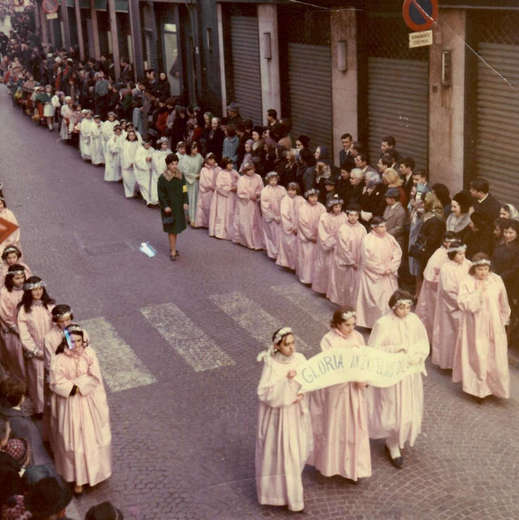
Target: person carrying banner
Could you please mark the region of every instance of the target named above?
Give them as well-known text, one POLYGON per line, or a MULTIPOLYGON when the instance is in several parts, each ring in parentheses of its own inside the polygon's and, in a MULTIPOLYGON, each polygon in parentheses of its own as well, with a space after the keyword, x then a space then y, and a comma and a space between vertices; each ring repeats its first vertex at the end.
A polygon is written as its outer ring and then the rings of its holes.
POLYGON ((313 439, 311 422, 307 403, 308 397, 299 392, 300 386, 294 379, 298 369, 307 360, 303 354, 296 352, 294 333, 290 327, 283 327, 274 333, 271 348, 258 354, 258 361, 265 361, 257 392, 259 400, 258 427, 256 441, 255 461, 257 494, 259 503, 265 505, 287 506, 290 511, 300 511, 304 509, 302 474, 305 464, 312 450, 313 439))
MULTIPOLYGON (((349 382, 332 386, 310 393, 310 407, 314 437, 314 453, 309 462, 325 476, 339 475, 357 483, 359 478, 371 477, 371 462, 367 410, 366 389, 365 383, 349 382)), ((351 306, 334 312, 330 325, 331 330, 324 335, 320 345, 323 352, 328 352, 337 349, 348 349, 365 346, 364 337, 355 330, 356 314, 351 306)))
MULTIPOLYGON (((384 388, 368 387, 368 408, 370 437, 374 439, 382 438, 386 440, 386 452, 393 466, 400 469, 403 465, 403 456, 400 450, 408 443, 412 448, 421 429, 423 413, 423 389, 422 374, 426 375, 425 366, 421 371, 407 376, 395 385, 384 388)), ((390 312, 377 320, 368 341, 369 346, 389 352, 403 352, 408 355, 408 365, 422 365, 429 354, 429 343, 426 328, 417 315, 411 312, 413 301, 412 297, 407 291, 395 290, 389 301, 390 312)))

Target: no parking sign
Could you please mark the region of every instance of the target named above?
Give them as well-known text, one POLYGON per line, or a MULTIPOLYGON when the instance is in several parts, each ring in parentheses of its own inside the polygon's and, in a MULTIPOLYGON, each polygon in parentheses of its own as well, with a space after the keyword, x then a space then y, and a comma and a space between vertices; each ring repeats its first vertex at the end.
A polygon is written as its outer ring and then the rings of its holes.
POLYGON ((402 12, 405 23, 412 31, 424 31, 430 29, 436 21, 438 17, 438 0, 404 0, 402 8, 402 12))

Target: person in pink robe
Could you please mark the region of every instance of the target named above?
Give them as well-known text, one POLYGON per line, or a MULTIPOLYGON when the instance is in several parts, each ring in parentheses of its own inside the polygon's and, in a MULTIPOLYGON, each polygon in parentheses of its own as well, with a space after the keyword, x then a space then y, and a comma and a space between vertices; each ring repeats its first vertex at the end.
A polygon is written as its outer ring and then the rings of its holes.
POLYGON ((318 202, 319 191, 313 188, 305 192, 306 203, 300 205, 297 223, 297 249, 296 274, 301 283, 308 284, 312 284, 312 275, 317 249, 316 243, 317 243, 319 220, 322 214, 326 212, 325 206, 318 202))
POLYGON ((261 208, 263 220, 263 226, 265 246, 266 253, 269 258, 276 260, 279 252, 279 245, 281 229, 281 211, 280 209, 281 201, 287 194, 286 189, 282 186, 278 185, 279 177, 278 172, 272 171, 265 176, 267 184, 262 190, 260 197, 261 201, 261 208))
MULTIPOLYGON (((0 244, 0 250, 4 251, 6 247, 10 245, 15 245, 21 252, 20 235, 20 231, 19 227, 18 227, 3 240, 0 244)), ((14 214, 11 210, 7 208, 6 202, 4 197, 0 196, 0 218, 4 219, 17 226, 19 225, 17 220, 14 214)))
POLYGON ((423 280, 415 311, 424 324, 428 333, 429 341, 432 343, 437 294, 440 270, 444 263, 448 261, 447 250, 450 244, 456 241, 455 233, 451 231, 446 231, 442 245, 433 254, 428 261, 423 273, 423 280))
POLYGON ((393 386, 382 388, 368 387, 368 409, 370 437, 374 439, 382 438, 386 440, 386 452, 392 464, 399 469, 403 466, 403 457, 401 451, 407 442, 412 448, 421 430, 423 414, 423 389, 422 374, 426 375, 424 363, 429 353, 429 344, 426 330, 421 320, 411 310, 413 302, 410 293, 398 289, 389 300, 390 311, 376 322, 369 338, 368 346, 390 352, 402 352, 408 354, 408 364, 422 366, 422 371, 407 376, 393 386))
POLYGON ((111 433, 107 400, 97 355, 91 346, 86 345, 84 331, 75 323, 66 328, 71 341, 64 341, 61 348, 51 362, 50 373, 50 388, 55 394, 53 415, 57 417, 57 430, 52 433, 56 448, 54 452, 56 469, 65 481, 75 483, 74 490, 76 494, 82 493, 84 484, 93 486, 109 478, 112 472, 111 463, 111 433))
POLYGON ((292 182, 287 185, 287 195, 281 200, 280 209, 281 224, 278 256, 275 264, 295 271, 296 267, 297 249, 297 225, 299 209, 305 202, 303 198, 299 195, 300 191, 299 183, 292 182))
MULTIPOLYGON (((360 478, 371 477, 371 463, 366 394, 366 384, 357 382, 334 385, 311 393, 310 406, 314 436, 314 452, 309 462, 322 474, 327 477, 338 475, 356 482, 360 478)), ((362 348, 365 344, 363 336, 355 330, 355 313, 352 307, 346 307, 335 312, 331 322, 331 329, 321 340, 321 348, 323 352, 338 349, 362 348)))
POLYGON ((194 228, 208 228, 210 215, 211 202, 215 192, 217 175, 220 170, 216 162, 216 156, 211 152, 206 155, 204 165, 200 172, 199 187, 199 191, 195 216, 194 228))
POLYGON ((32 276, 24 283, 24 293, 19 306, 17 321, 20 338, 26 359, 26 381, 29 395, 33 405, 34 414, 39 415, 43 414, 44 408, 44 337, 52 326, 51 312, 55 302, 49 296, 45 288, 45 284, 38 276, 32 276))
POLYGON ((313 267, 312 278, 312 289, 321 294, 326 294, 328 287, 332 260, 337 241, 338 229, 347 222, 347 216, 342 210, 343 201, 336 196, 329 199, 327 203, 328 212, 321 215, 319 220, 318 231, 317 250, 313 267))
POLYGON ((458 295, 460 282, 468 273, 471 263, 465 256, 466 246, 459 241, 451 243, 447 251, 448 259, 440 269, 436 305, 434 313, 432 348, 432 363, 443 369, 452 369, 454 352, 458 331, 461 312, 458 303, 458 295))
POLYGON ((296 352, 295 339, 291 329, 285 326, 274 333, 272 347, 258 356, 258 361, 265 361, 257 391, 259 401, 258 422, 255 455, 256 483, 258 502, 263 505, 288 506, 289 511, 302 511, 304 507, 302 472, 313 448, 312 426, 308 406, 308 396, 299 393, 300 386, 294 379, 298 369, 307 360, 303 354, 296 352))
POLYGON ((463 391, 482 399, 490 395, 508 399, 510 395, 510 381, 507 336, 505 327, 509 322, 511 312, 505 286, 501 277, 490 270, 490 258, 484 253, 478 253, 473 256, 469 274, 461 280, 458 297, 458 304, 461 313, 455 351, 452 378, 454 382, 462 382, 463 391))
POLYGON ((356 306, 357 314, 357 325, 371 329, 376 321, 389 310, 388 303, 391 296, 398 287, 397 274, 402 259, 402 251, 396 239, 387 232, 384 219, 380 217, 374 217, 371 222, 372 231, 365 236, 361 245, 359 287, 356 306))
POLYGON ((236 227, 236 235, 232 241, 253 250, 262 250, 264 246, 263 224, 260 212, 260 206, 259 204, 261 192, 263 188, 263 182, 261 177, 255 173, 254 165, 250 163, 244 166, 244 174, 239 179, 237 183, 237 200, 234 219, 236 227))
POLYGON ((347 221, 339 227, 337 234, 337 241, 330 264, 330 274, 326 296, 332 302, 341 306, 352 306, 356 304, 358 290, 360 273, 359 269, 360 263, 360 253, 362 241, 366 234, 366 228, 359 222, 360 212, 360 206, 352 204, 346 211, 347 221))
POLYGON ((211 202, 209 218, 209 235, 220 239, 231 240, 234 232, 234 216, 236 201, 236 188, 239 177, 239 175, 234 168, 233 160, 228 158, 223 158, 222 163, 222 169, 220 169, 216 177, 215 188, 215 192, 211 202))
POLYGON ((31 274, 30 268, 23 262, 21 261, 22 253, 19 248, 14 245, 9 245, 3 250, 2 257, 2 262, 0 270, 0 279, 5 281, 5 277, 10 266, 15 264, 23 266, 25 270, 26 278, 30 278, 31 274))
POLYGON ((25 362, 17 324, 18 308, 23 296, 23 286, 26 280, 25 270, 23 265, 14 264, 9 267, 7 275, 5 277, 4 287, 0 290, 0 317, 2 324, 2 338, 5 349, 3 358, 6 366, 10 373, 23 381, 26 380, 25 362))

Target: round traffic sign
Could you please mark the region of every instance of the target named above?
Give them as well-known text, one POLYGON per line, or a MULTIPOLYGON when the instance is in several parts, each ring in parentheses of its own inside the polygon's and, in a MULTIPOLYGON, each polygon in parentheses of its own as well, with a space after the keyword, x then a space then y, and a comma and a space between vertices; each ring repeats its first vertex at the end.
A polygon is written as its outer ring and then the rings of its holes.
POLYGON ((412 31, 423 31, 431 28, 438 17, 438 0, 404 0, 402 8, 402 12, 405 23, 412 31))
POLYGON ((59 5, 58 0, 43 0, 42 3, 42 9, 43 9, 45 13, 49 14, 54 13, 58 11, 59 5))

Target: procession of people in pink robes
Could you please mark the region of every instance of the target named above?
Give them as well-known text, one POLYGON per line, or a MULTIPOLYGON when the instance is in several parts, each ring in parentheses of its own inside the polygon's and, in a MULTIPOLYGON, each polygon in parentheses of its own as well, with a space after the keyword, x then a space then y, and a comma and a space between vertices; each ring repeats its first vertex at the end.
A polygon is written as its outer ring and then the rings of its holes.
POLYGON ((279 248, 278 256, 275 264, 295 271, 296 267, 297 251, 297 226, 299 209, 305 202, 303 198, 298 194, 299 188, 298 183, 289 183, 286 196, 280 201, 280 219, 281 217, 279 248))

